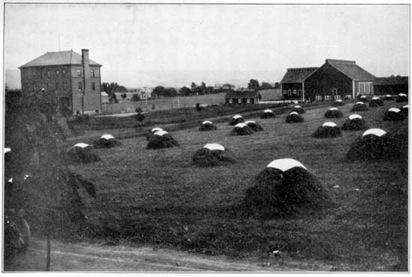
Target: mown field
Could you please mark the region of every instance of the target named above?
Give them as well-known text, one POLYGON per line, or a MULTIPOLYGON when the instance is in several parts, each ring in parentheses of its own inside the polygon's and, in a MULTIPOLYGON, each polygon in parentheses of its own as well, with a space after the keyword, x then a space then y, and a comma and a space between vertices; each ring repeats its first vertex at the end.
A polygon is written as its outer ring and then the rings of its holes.
POLYGON ((317 261, 332 265, 334 270, 407 270, 403 267, 397 268, 392 266, 407 261, 408 209, 407 139, 408 129, 407 120, 400 122, 383 122, 383 113, 390 107, 399 107, 405 104, 392 102, 385 102, 385 107, 372 108, 365 112, 359 112, 370 127, 376 127, 400 135, 405 139, 400 141, 405 155, 394 161, 372 162, 345 162, 344 157, 354 139, 361 135, 363 131, 346 131, 342 137, 331 139, 315 139, 310 136, 324 121, 333 121, 340 126, 350 114, 351 103, 339 108, 346 116, 335 120, 324 119, 325 107, 308 110, 304 115, 305 123, 285 124, 285 113, 273 119, 254 118, 265 130, 248 136, 228 136, 233 127, 224 122, 217 124, 218 130, 209 132, 199 132, 198 127, 184 130, 176 130, 170 133, 180 143, 179 147, 157 150, 146 150, 147 142, 143 136, 120 140, 123 145, 117 148, 96 150, 102 159, 100 163, 72 166, 73 170, 95 184, 98 198, 88 203, 88 217, 91 223, 89 235, 92 240, 135 245, 149 245, 179 249, 213 255, 225 255, 235 258, 244 258, 270 262, 271 266, 290 259, 305 261, 317 261), (337 205, 321 214, 284 219, 265 220, 245 215, 242 211, 241 202, 254 177, 273 160, 281 158, 293 158, 299 161, 322 182, 337 205), (205 144, 213 142, 221 144, 232 151, 239 161, 236 165, 208 168, 194 167, 191 162, 193 154, 205 144), (271 257, 270 252, 275 249, 281 250, 281 259, 271 257))

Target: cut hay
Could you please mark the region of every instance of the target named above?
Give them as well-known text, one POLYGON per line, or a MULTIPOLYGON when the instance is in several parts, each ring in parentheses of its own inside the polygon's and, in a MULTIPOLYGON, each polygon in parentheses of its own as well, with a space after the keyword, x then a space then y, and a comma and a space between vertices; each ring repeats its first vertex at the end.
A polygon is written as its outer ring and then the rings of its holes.
POLYGON ((245 121, 245 124, 254 131, 262 131, 264 130, 262 126, 254 121, 245 121))
POLYGON ((294 106, 294 107, 291 112, 296 112, 300 114, 301 114, 305 113, 304 109, 299 105, 298 105, 294 106))
POLYGON ((331 108, 327 110, 325 114, 325 118, 339 118, 343 117, 343 115, 341 111, 336 108, 331 108))
POLYGON ((355 103, 351 110, 351 112, 367 111, 369 110, 367 106, 364 102, 359 102, 355 103))
POLYGON ((214 143, 206 144, 203 148, 198 150, 194 155, 192 159, 194 165, 202 167, 207 167, 224 165, 233 164, 237 162, 232 152, 227 149, 225 149, 222 145, 214 143))
POLYGON ((231 132, 231 135, 236 136, 248 135, 253 134, 253 130, 248 126, 244 123, 238 123, 231 132))
POLYGON ((396 102, 408 102, 408 98, 406 94, 401 93, 399 94, 398 95, 396 99, 396 102))
POLYGON ((98 139, 93 142, 93 147, 96 148, 110 148, 114 147, 121 146, 121 143, 117 140, 111 135, 107 134, 103 135, 98 139))
POLYGON ((369 107, 375 107, 384 106, 384 104, 383 100, 378 97, 373 97, 370 102, 369 105, 369 107))
POLYGON ((345 102, 339 99, 335 101, 332 103, 333 108, 334 107, 339 106, 344 106, 345 104, 345 102))
POLYGON ((384 117, 383 116, 384 121, 400 121, 404 119, 404 115, 401 111, 400 109, 396 108, 390 108, 389 110, 385 112, 384 117))
POLYGON ((245 121, 244 118, 240 115, 236 115, 232 117, 229 123, 229 125, 233 125, 232 126, 236 125, 240 123, 243 123, 245 121))
POLYGON ((210 131, 217 130, 217 127, 210 121, 204 121, 200 124, 199 131, 210 131))
POLYGON ((393 95, 388 94, 384 96, 383 99, 383 100, 387 101, 391 101, 395 99, 394 98, 393 95))
POLYGON ((286 118, 286 123, 299 123, 304 121, 304 120, 303 116, 296 112, 291 112, 286 118))
POLYGON ((342 135, 341 129, 334 123, 332 122, 326 122, 315 131, 312 135, 312 137, 317 138, 335 138, 342 135))
POLYGON ((156 128, 153 128, 149 131, 146 133, 146 139, 149 140, 150 140, 151 136, 155 133, 159 131, 164 131, 163 129, 159 127, 154 127, 156 128))
POLYGON ((90 145, 83 143, 78 143, 72 147, 67 151, 67 155, 69 160, 69 162, 76 163, 89 163, 101 161, 100 157, 95 153, 90 145))
POLYGON ((331 206, 332 202, 321 182, 300 163, 292 159, 280 159, 272 162, 261 172, 255 177, 250 188, 246 191, 246 195, 242 203, 242 207, 248 212, 267 219, 279 217, 292 217, 297 215, 316 212, 331 206))
POLYGON ((275 115, 272 110, 268 109, 266 109, 262 114, 261 112, 260 118, 263 119, 274 118, 275 116, 275 115))
POLYGON ((149 141, 147 147, 147 149, 157 149, 168 148, 176 146, 179 146, 179 143, 167 132, 163 130, 161 130, 154 133, 154 134, 150 136, 149 141))
POLYGON ((401 109, 402 114, 403 112, 404 117, 408 117, 408 105, 404 105, 401 109))
POLYGON ((399 158, 400 152, 393 137, 381 129, 374 128, 366 131, 362 136, 358 138, 352 143, 350 148, 345 157, 348 161, 352 161, 383 160, 387 160, 399 158))
POLYGON ((354 114, 350 116, 349 117, 344 123, 342 127, 342 130, 351 131, 365 130, 369 128, 368 127, 365 122, 363 118, 360 115, 354 114))

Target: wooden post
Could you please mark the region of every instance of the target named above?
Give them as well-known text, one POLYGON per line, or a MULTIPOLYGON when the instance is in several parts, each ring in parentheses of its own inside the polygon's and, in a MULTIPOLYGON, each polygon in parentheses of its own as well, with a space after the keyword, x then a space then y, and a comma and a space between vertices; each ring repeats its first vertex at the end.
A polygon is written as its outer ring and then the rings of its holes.
POLYGON ((48 231, 47 236, 47 256, 46 271, 50 271, 50 267, 51 255, 51 248, 50 235, 48 231))
POLYGON ((304 82, 302 82, 302 99, 304 103, 305 101, 305 91, 304 82))

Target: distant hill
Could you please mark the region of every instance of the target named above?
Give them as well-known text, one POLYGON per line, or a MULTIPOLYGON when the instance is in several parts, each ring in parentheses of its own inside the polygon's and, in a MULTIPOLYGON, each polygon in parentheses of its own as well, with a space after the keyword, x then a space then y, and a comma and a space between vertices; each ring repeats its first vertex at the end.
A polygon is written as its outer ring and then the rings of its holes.
POLYGON ((6 69, 5 72, 5 82, 9 89, 20 89, 21 87, 21 81, 20 74, 20 70, 16 69, 6 69))

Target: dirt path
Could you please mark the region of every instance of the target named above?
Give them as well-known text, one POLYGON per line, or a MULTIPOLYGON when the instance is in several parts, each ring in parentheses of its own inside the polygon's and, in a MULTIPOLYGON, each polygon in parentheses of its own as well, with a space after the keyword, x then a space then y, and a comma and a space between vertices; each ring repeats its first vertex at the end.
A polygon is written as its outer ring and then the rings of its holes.
MULTIPOLYGON (((238 261, 234 261, 222 256, 205 256, 172 250, 164 249, 155 249, 147 247, 135 248, 124 246, 115 246, 84 244, 74 244, 52 241, 51 264, 51 271, 123 271, 136 272, 143 271, 147 272, 190 271, 223 271, 227 272, 242 271, 252 271, 257 272, 266 271, 294 271, 311 270, 324 271, 331 270, 333 266, 317 266, 313 268, 314 264, 306 264, 295 262, 282 262, 278 260, 274 260, 262 262, 246 260, 238 261)), ((22 254, 11 263, 4 267, 4 271, 45 271, 46 265, 46 241, 34 240, 32 244, 25 254, 22 254)))

